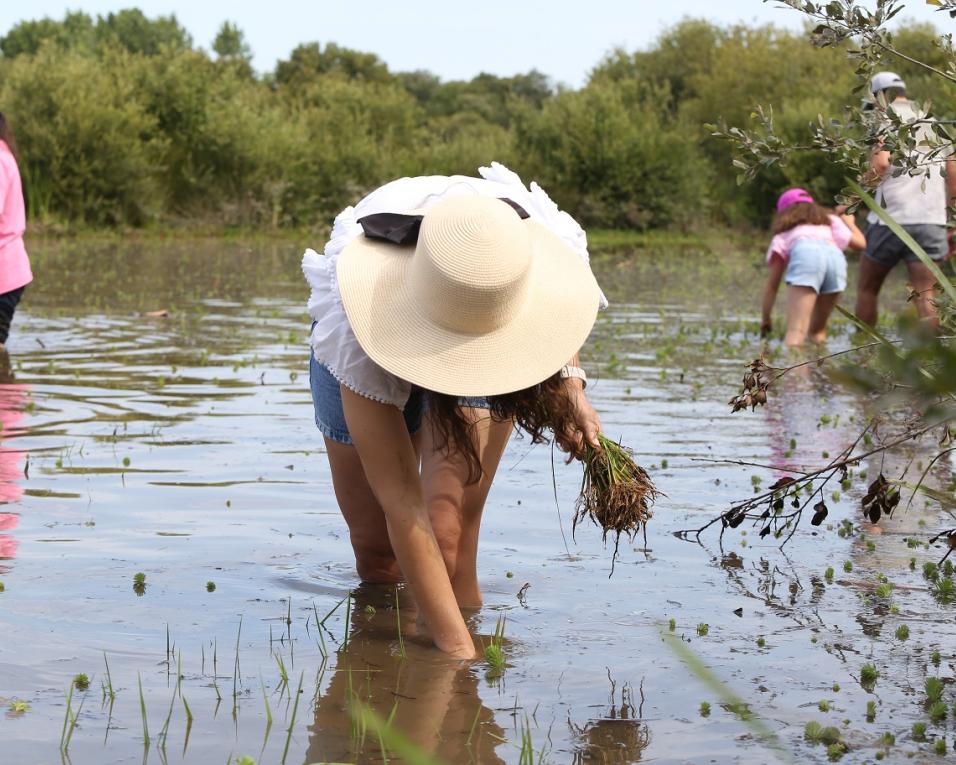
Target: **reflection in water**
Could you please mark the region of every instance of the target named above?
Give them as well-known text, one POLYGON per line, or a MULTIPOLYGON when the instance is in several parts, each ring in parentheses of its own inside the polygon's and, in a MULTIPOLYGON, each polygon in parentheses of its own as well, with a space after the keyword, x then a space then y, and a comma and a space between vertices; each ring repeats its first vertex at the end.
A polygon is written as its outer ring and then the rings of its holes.
MULTIPOLYGON (((4 348, 0 353, 0 506, 18 502, 24 493, 19 481, 23 476, 22 460, 26 457, 24 451, 11 448, 5 444, 22 432, 23 428, 20 423, 24 416, 24 406, 30 386, 16 383, 8 353, 4 348)), ((19 514, 11 512, 0 512, 0 560, 11 559, 16 556, 17 540, 10 532, 18 526, 19 514)), ((0 573, 4 573, 8 568, 0 564, 0 573)))
POLYGON ((644 700, 643 679, 639 691, 639 699, 635 700, 633 689, 629 683, 623 683, 618 700, 616 685, 608 669, 610 688, 608 707, 602 717, 589 719, 584 725, 578 725, 569 719, 569 726, 575 739, 573 764, 578 765, 597 763, 604 765, 624 765, 640 762, 644 751, 651 743, 650 728, 642 721, 644 700))
POLYGON ((493 713, 480 699, 478 668, 466 662, 448 659, 430 647, 427 640, 417 638, 413 605, 406 593, 400 593, 399 606, 406 659, 401 658, 394 590, 389 586, 362 585, 354 591, 348 646, 338 652, 333 677, 317 702, 305 762, 401 762, 390 753, 385 757, 371 732, 365 738, 348 712, 352 702, 360 703, 391 724, 407 738, 442 762, 504 763, 494 750, 505 740, 505 731, 495 723, 493 713))
POLYGON ((850 412, 834 410, 836 401, 845 406, 847 402, 837 399, 832 383, 824 372, 811 365, 795 369, 776 381, 764 410, 770 438, 769 448, 770 464, 780 469, 805 466, 822 467, 829 460, 822 455, 827 453, 831 459, 843 451, 857 435, 841 427, 831 427, 823 423, 836 423, 848 420, 850 412))

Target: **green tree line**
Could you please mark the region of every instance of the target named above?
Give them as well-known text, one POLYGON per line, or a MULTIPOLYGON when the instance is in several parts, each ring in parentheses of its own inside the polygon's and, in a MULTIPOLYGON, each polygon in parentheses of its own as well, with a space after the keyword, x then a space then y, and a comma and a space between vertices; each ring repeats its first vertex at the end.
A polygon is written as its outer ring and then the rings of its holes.
MULTIPOLYGON (((102 226, 184 223, 259 226, 325 226, 336 211, 383 182, 403 175, 472 173, 495 158, 548 189, 557 202, 590 226, 645 229, 720 224, 764 224, 777 192, 787 184, 801 184, 828 199, 842 186, 841 173, 820 153, 807 153, 786 167, 770 166, 752 184, 737 186, 728 144, 710 138, 706 124, 723 117, 731 124, 745 124, 757 103, 773 104, 778 133, 799 143, 810 121, 840 117, 847 105, 859 99, 853 65, 842 48, 815 49, 804 34, 769 26, 720 26, 698 19, 683 20, 642 51, 613 50, 594 67, 582 89, 558 87, 537 70, 505 78, 484 73, 468 81, 444 81, 428 71, 392 72, 376 54, 315 42, 299 45, 269 73, 255 73, 243 31, 226 21, 207 51, 197 45, 173 16, 150 18, 133 9, 94 18, 84 13, 19 23, 0 39, 0 105, 15 130, 31 217, 42 222, 102 226)), ((953 88, 901 60, 892 62, 919 100, 931 100, 937 116, 953 116, 953 88)), ((928 63, 942 62, 934 27, 914 24, 897 30, 896 47, 928 63)))

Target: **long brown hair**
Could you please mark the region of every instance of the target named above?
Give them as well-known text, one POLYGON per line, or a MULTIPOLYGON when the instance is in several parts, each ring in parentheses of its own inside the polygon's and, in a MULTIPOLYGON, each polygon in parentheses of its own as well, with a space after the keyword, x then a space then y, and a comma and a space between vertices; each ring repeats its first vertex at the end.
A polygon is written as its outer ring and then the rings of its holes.
POLYGON ((17 151, 16 142, 13 133, 5 116, 1 111, 0 114, 0 140, 7 144, 8 147, 15 157, 17 156, 17 151))
POLYGON ((799 202, 788 206, 776 213, 772 227, 773 234, 778 234, 789 230, 799 225, 829 225, 832 211, 820 205, 810 202, 799 202))
MULTIPOLYGON (((548 443, 547 431, 570 435, 575 429, 575 405, 569 394, 567 382, 557 373, 536 385, 516 392, 488 397, 491 418, 496 421, 514 421, 515 425, 530 436, 532 443, 548 443)), ((472 437, 475 424, 466 418, 455 396, 427 392, 429 416, 436 447, 447 454, 456 449, 463 455, 468 467, 470 483, 476 483, 482 476, 481 462, 472 437)))

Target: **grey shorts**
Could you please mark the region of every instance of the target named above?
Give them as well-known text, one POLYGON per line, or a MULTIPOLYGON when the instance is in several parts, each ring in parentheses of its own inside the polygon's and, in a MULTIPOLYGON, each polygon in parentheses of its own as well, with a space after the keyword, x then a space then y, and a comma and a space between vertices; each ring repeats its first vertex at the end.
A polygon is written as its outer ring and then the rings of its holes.
MULTIPOLYGON (((875 262, 891 268, 901 261, 916 262, 918 258, 886 225, 872 224, 866 230, 867 247, 864 256, 875 262)), ((932 260, 937 261, 944 259, 948 252, 948 243, 946 227, 941 225, 925 224, 913 224, 901 226, 924 250, 932 260)))

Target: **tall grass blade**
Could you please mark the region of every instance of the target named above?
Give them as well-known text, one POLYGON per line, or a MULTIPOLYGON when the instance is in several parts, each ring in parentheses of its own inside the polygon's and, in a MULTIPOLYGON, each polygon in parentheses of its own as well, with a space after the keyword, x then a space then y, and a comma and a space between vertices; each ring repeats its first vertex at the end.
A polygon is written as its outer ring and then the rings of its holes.
POLYGON ((103 653, 104 661, 106 672, 107 686, 107 690, 108 696, 111 702, 115 699, 115 692, 112 684, 110 671, 107 658, 105 651, 103 653))
POLYGON ((730 710, 734 711, 745 725, 750 728, 758 741, 776 753, 781 760, 795 765, 798 761, 793 753, 786 749, 776 735, 763 720, 750 711, 746 703, 706 666, 700 658, 680 638, 662 627, 660 633, 664 642, 681 660, 690 671, 695 676, 724 702, 730 710))
POLYGON ((150 742, 150 738, 148 728, 147 714, 140 673, 137 673, 139 697, 143 728, 144 749, 148 747, 150 742))
POLYGON ((299 701, 302 691, 302 687, 304 676, 304 669, 301 674, 293 707, 292 714, 289 726, 287 730, 287 736, 281 760, 281 765, 285 765, 286 760, 296 719, 299 701))
POLYGON ((60 748, 62 752, 66 738, 66 733, 69 722, 71 718, 71 704, 73 689, 73 683, 71 682, 65 694, 66 698, 66 709, 63 724, 61 731, 60 748))
POLYGON ((402 632, 402 628, 400 616, 399 590, 396 584, 395 591, 395 604, 397 625, 399 646, 399 655, 404 661, 407 657, 402 632))
POLYGON ((429 754, 394 728, 387 724, 372 710, 364 704, 356 700, 350 706, 350 714, 360 722, 361 726, 370 730, 386 745, 389 751, 411 765, 447 765, 429 754))

